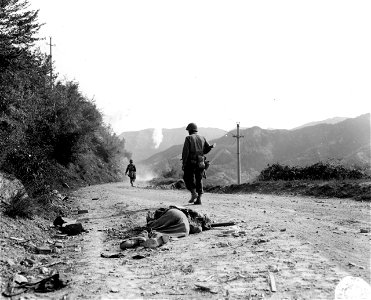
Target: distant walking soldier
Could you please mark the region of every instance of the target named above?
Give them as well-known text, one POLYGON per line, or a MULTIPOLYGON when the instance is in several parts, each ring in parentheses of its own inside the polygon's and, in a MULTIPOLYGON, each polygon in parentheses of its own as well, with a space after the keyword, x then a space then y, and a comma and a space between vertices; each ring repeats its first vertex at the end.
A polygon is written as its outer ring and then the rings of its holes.
POLYGON ((210 152, 210 150, 215 146, 209 144, 204 137, 197 134, 198 130, 197 125, 193 123, 189 123, 186 129, 189 134, 185 139, 182 154, 182 168, 184 172, 183 178, 187 189, 191 192, 191 198, 188 203, 201 204, 201 197, 203 193, 203 187, 202 180, 203 174, 205 170, 205 159, 204 155, 210 152))
POLYGON ((130 162, 126 169, 125 175, 129 174, 128 175, 130 179, 130 182, 131 186, 135 186, 132 184, 134 184, 136 177, 136 168, 134 164, 133 165, 133 161, 134 160, 130 159, 130 162))

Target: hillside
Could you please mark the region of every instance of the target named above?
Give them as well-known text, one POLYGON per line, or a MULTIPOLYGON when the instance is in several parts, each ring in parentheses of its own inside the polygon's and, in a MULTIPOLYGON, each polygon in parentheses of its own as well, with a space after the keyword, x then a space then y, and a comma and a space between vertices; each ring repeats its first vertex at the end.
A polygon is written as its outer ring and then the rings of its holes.
POLYGON ((307 123, 292 129, 293 130, 300 129, 306 127, 313 126, 321 124, 335 124, 343 121, 347 119, 346 117, 335 117, 333 118, 329 118, 324 120, 312 122, 307 123))
MULTIPOLYGON (((155 154, 163 151, 172 146, 182 144, 187 133, 185 128, 166 129, 158 129, 150 128, 145 130, 124 132, 119 135, 119 138, 125 140, 125 146, 128 151, 132 153, 132 157, 136 162, 146 159, 155 154)), ((218 138, 225 134, 225 131, 217 128, 204 128, 200 127, 199 132, 207 138, 212 139, 218 138)))
MULTIPOLYGON (((277 162, 282 164, 303 166, 326 160, 333 159, 345 164, 369 165, 370 161, 370 114, 365 114, 356 118, 348 119, 335 124, 321 124, 294 130, 267 130, 256 127, 241 130, 241 135, 245 136, 241 140, 241 166, 243 182, 254 178, 269 164, 277 162)), ((228 184, 236 181, 236 140, 233 136, 234 132, 230 132, 221 138, 212 140, 218 145, 207 157, 211 162, 211 167, 208 171, 208 179, 206 183, 221 184, 228 184)), ((143 161, 143 165, 153 170, 162 170, 174 166, 180 166, 180 157, 182 145, 174 146, 143 161)))
POLYGON ((38 19, 39 10, 32 9, 27 1, 1 1, 0 28, 0 173, 19 179, 32 199, 42 198, 55 189, 59 189, 65 186, 74 187, 86 184, 109 182, 122 180, 123 160, 127 156, 124 143, 112 131, 109 125, 105 123, 103 114, 97 107, 94 101, 86 96, 80 89, 78 81, 59 78, 57 70, 47 54, 41 52, 35 43, 44 40, 38 31, 43 25, 38 19))

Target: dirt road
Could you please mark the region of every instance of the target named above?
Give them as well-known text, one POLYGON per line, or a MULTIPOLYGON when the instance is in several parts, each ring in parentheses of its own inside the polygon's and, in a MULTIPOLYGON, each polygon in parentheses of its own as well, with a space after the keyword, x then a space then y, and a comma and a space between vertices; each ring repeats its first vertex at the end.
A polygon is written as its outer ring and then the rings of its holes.
POLYGON ((76 251, 66 252, 68 263, 65 271, 74 278, 69 287, 49 295, 56 298, 75 299, 125 299, 129 298, 192 299, 208 298, 213 299, 260 299, 264 298, 281 299, 333 299, 335 287, 343 277, 350 275, 360 277, 370 283, 370 233, 360 233, 360 228, 370 228, 370 205, 352 200, 336 199, 321 199, 251 194, 228 195, 224 194, 204 194, 203 206, 191 206, 200 212, 208 214, 214 222, 236 220, 240 229, 246 231, 246 236, 220 236, 221 230, 215 229, 174 241, 154 250, 144 249, 125 250, 122 258, 100 258, 101 252, 118 252, 123 232, 130 226, 145 225, 146 211, 171 205, 187 205, 188 193, 181 191, 147 189, 142 186, 133 188, 124 183, 85 187, 74 194, 72 199, 80 209, 86 209, 90 212, 79 217, 89 232, 67 241, 75 245, 76 251), (268 271, 274 276, 277 292, 272 292, 268 279, 268 271), (141 253, 145 258, 136 260, 131 257, 141 253))

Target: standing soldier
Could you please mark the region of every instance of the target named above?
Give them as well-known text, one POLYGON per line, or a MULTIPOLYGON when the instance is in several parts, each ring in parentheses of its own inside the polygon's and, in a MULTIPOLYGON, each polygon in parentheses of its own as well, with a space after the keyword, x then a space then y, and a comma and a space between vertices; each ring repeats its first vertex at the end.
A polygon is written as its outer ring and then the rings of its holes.
POLYGON ((182 154, 182 169, 184 172, 183 178, 187 189, 191 192, 191 198, 188 203, 193 203, 197 205, 201 205, 201 197, 203 193, 202 177, 205 169, 205 159, 204 155, 208 153, 216 145, 210 145, 203 136, 197 134, 198 130, 197 125, 193 123, 189 123, 186 129, 189 134, 185 139, 182 154))
POLYGON ((130 159, 130 162, 126 169, 125 175, 129 174, 128 175, 130 179, 130 182, 131 186, 135 186, 132 184, 134 184, 136 177, 136 168, 134 164, 133 165, 133 161, 134 160, 130 159))

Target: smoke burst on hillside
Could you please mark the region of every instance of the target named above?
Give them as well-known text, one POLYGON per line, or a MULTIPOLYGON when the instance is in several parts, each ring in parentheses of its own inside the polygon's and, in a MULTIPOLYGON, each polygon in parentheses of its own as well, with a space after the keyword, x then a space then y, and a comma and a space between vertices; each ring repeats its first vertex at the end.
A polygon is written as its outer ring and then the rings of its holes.
POLYGON ((154 171, 147 167, 142 165, 138 165, 137 168, 137 180, 140 181, 149 181, 153 179, 159 175, 154 172, 154 171))
POLYGON ((154 128, 153 131, 152 138, 154 143, 154 147, 157 149, 160 145, 162 141, 163 137, 162 130, 162 128, 154 128))

